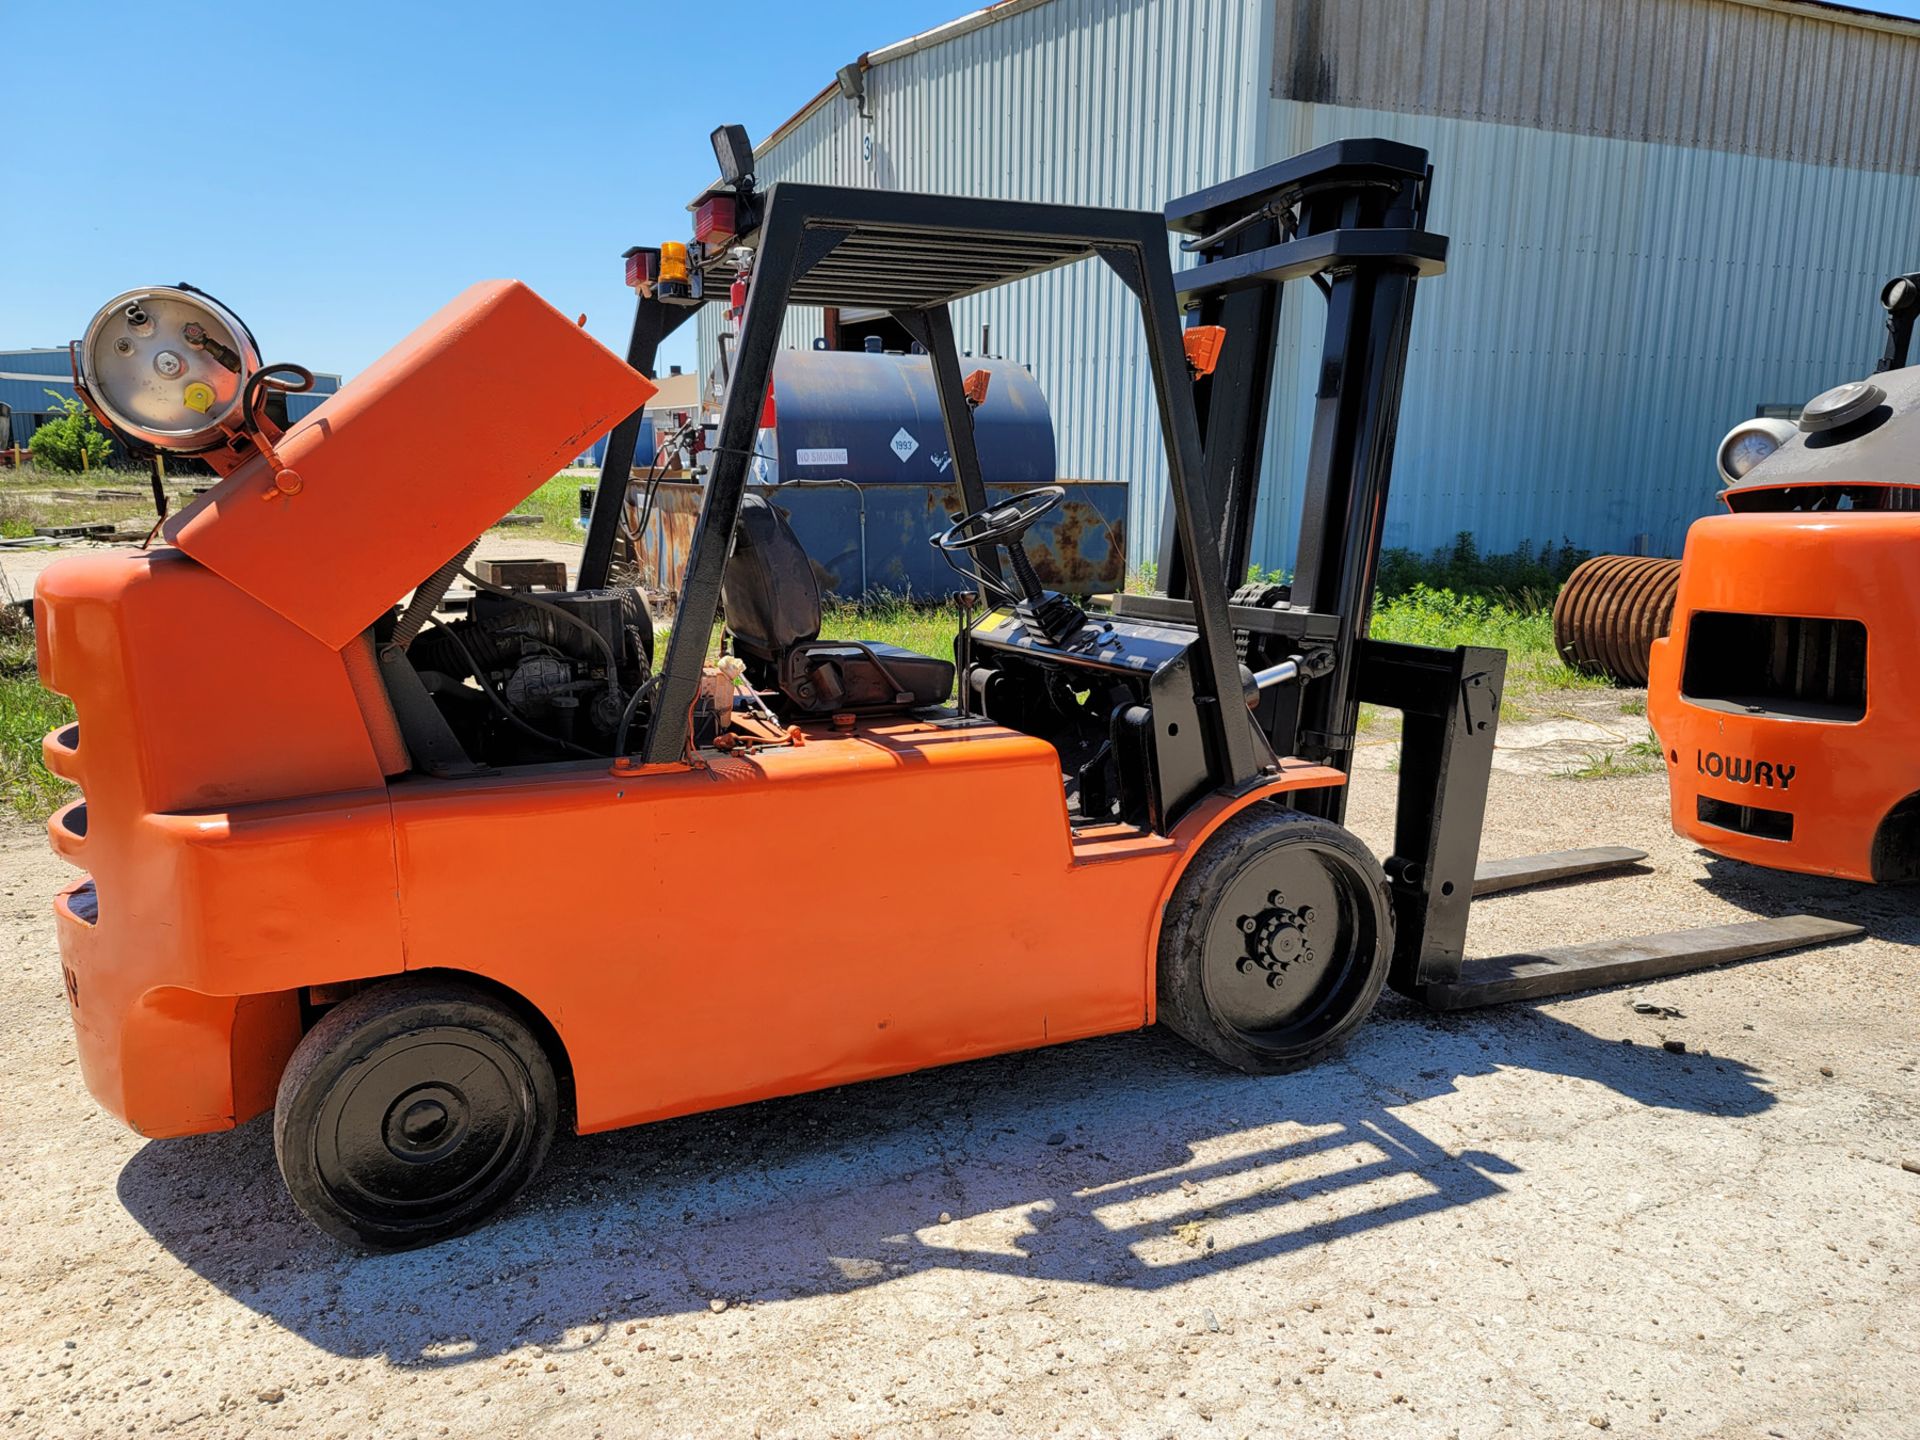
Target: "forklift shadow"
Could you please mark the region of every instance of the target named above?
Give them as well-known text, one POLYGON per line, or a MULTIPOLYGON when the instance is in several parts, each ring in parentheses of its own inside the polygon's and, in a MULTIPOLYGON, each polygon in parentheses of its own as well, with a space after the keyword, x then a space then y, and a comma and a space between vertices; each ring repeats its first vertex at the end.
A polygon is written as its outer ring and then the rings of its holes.
POLYGON ((1708 875, 1698 882, 1710 895, 1764 918, 1803 912, 1861 925, 1871 938, 1895 944, 1920 945, 1920 886, 1873 885, 1861 882, 1767 869, 1729 858, 1703 855, 1708 875))
MULTIPOLYGON (((551 1351, 607 1348, 631 1362, 650 1332, 625 1327, 665 1318, 682 1344, 686 1322, 726 1299, 728 1327, 752 1323, 753 1308, 914 1280, 976 1295, 1060 1283, 1162 1293, 1192 1279, 1421 1224, 1503 1193, 1521 1169, 1492 1150, 1449 1146, 1462 1110, 1445 1099, 1515 1068, 1586 1081, 1648 1107, 1722 1116, 1757 1113, 1773 1098, 1746 1066, 1602 1040, 1535 1009, 1438 1018, 1391 997, 1339 1058, 1292 1076, 1264 1080, 1224 1071, 1159 1031, 1112 1037, 562 1142, 528 1195, 499 1223, 422 1252, 354 1256, 307 1226, 279 1186, 266 1120, 227 1135, 148 1144, 125 1164, 118 1190, 128 1212, 180 1261, 235 1299, 329 1353, 419 1368, 456 1366, 538 1344, 551 1351)), ((1514 1093, 1499 1087, 1469 1098, 1484 1135, 1484 1107, 1514 1093)), ((1612 1114, 1617 1102, 1590 1094, 1575 1103, 1612 1114)))

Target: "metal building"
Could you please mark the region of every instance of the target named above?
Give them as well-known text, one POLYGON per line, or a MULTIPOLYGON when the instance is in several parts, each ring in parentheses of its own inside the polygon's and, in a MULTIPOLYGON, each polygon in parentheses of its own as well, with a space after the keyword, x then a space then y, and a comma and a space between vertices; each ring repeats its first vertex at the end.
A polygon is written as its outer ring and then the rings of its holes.
MULTIPOLYGON (((1885 277, 1920 264, 1920 23, 1800 0, 1007 0, 867 54, 759 146, 757 177, 1151 208, 1188 191, 1339 137, 1379 135, 1427 147, 1437 168, 1430 225, 1454 241, 1448 273, 1420 288, 1387 543, 1429 549, 1471 530, 1485 551, 1566 540, 1590 549, 1677 553, 1687 524, 1714 504, 1713 446, 1728 426, 1766 403, 1795 402, 1869 369, 1879 346, 1876 294, 1885 277)), ((1057 418, 1061 475, 1131 481, 1130 549, 1136 561, 1156 553, 1164 486, 1141 349, 1113 277, 1089 263, 961 304, 959 334, 1032 364, 1057 418)), ((1278 383, 1300 403, 1276 407, 1255 554, 1266 566, 1290 565, 1320 321, 1310 290, 1291 301, 1278 383)), ((713 365, 719 318, 711 306, 700 315, 701 370, 713 365)), ((826 323, 817 310, 789 320, 791 343, 808 345, 826 323)))
MULTIPOLYGON (((32 432, 45 420, 58 417, 60 399, 75 396, 68 350, 63 346, 0 351, 0 404, 12 408, 10 444, 30 447, 32 432)), ((302 418, 340 388, 341 376, 316 372, 314 388, 309 392, 285 396, 289 420, 302 418)))

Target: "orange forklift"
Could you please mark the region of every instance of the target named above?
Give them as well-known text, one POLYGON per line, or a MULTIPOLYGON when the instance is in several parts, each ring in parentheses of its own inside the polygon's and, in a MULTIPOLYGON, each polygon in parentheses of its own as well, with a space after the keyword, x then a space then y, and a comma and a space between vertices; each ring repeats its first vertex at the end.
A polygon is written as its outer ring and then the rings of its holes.
POLYGON ((1764 416, 1734 427, 1716 452, 1727 513, 1696 521, 1687 536, 1671 633, 1652 645, 1647 715, 1666 752, 1674 831, 1713 852, 1760 866, 1879 883, 1920 882, 1920 726, 1908 697, 1920 682, 1907 668, 1920 615, 1920 371, 1906 364, 1920 301, 1920 273, 1894 277, 1881 290, 1888 342, 1873 376, 1836 387, 1807 402, 1795 422, 1764 416))
POLYGON ((83 1075, 105 1107, 151 1138, 224 1129, 272 1109, 275 1147, 291 1197, 319 1227, 368 1249, 417 1246, 480 1223, 521 1191, 562 1126, 591 1132, 1162 1022, 1231 1066, 1269 1074, 1311 1063, 1360 1025, 1385 983, 1446 1008, 1641 978, 1855 933, 1806 916, 1462 962, 1472 896, 1642 859, 1620 847, 1475 867, 1504 671, 1501 651, 1388 645, 1366 639, 1415 285, 1442 268, 1447 242, 1423 225, 1431 176, 1424 151, 1383 141, 1344 141, 1174 202, 1165 215, 785 183, 758 191, 744 132, 725 126, 693 242, 629 257, 639 305, 625 362, 516 282, 475 285, 316 411, 282 430, 263 402, 306 372, 267 364, 233 312, 188 287, 135 291, 105 307, 75 347, 76 379, 123 441, 202 457, 225 477, 140 548, 70 558, 44 572, 36 591, 41 674, 79 713, 45 742, 46 764, 83 791, 48 822, 54 847, 86 872, 54 902, 83 1075), (780 511, 747 492, 755 428, 789 305, 855 305, 888 311, 931 355, 960 513, 934 538, 970 591, 951 659, 823 638, 813 570, 780 511), (961 297, 1077 262, 1110 268, 1137 301, 1168 471, 1165 589, 1093 614, 1039 584, 1020 537, 1062 497, 1049 487, 990 503, 969 420, 983 380, 963 372, 949 307, 961 297), (703 305, 745 293, 711 477, 663 657, 641 597, 606 574, 658 341, 703 305), (1298 567, 1292 586, 1229 587, 1245 571, 1284 285, 1305 278, 1323 294, 1326 325, 1298 567), (613 425, 577 585, 545 591, 473 573, 468 560, 483 529, 613 425), (1405 712, 1395 853, 1383 867, 1341 823, 1361 701, 1405 712), (442 604, 462 575, 475 587, 464 614, 442 604), (728 655, 709 663, 709 636, 724 610, 728 655), (1173 273, 1168 228, 1197 263, 1173 273))

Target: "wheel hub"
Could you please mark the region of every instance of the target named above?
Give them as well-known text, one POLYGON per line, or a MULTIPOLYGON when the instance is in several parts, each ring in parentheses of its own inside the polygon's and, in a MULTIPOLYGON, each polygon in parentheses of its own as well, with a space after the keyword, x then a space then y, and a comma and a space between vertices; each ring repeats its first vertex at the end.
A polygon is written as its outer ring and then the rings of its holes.
POLYGON ((445 1085, 422 1085, 401 1094, 389 1109, 384 1126, 385 1143, 389 1153, 401 1161, 428 1161, 438 1158, 458 1146, 468 1130, 469 1108, 460 1094, 445 1085))
POLYGON ((523 1103, 524 1077, 511 1054, 486 1037, 445 1029, 415 1031, 392 1039, 368 1057, 329 1097, 321 1115, 315 1158, 319 1176, 339 1204, 386 1224, 404 1216, 447 1210, 484 1189, 512 1163, 529 1136, 523 1103))
POLYGON ((1366 989, 1378 942, 1362 877, 1350 860, 1335 847, 1308 842, 1278 846, 1253 857, 1223 890, 1205 933, 1205 989, 1213 1015, 1239 1033, 1243 1042, 1274 1051, 1317 1043, 1316 1038, 1348 1012, 1354 996, 1366 989))
POLYGON ((1240 916, 1238 925, 1245 938, 1245 954, 1236 960, 1236 969, 1244 974, 1254 970, 1262 972, 1269 987, 1278 988, 1290 966, 1297 962, 1311 965, 1314 959, 1308 927, 1312 924, 1314 913, 1312 906, 1289 907, 1281 890, 1269 892, 1266 906, 1257 912, 1240 916))

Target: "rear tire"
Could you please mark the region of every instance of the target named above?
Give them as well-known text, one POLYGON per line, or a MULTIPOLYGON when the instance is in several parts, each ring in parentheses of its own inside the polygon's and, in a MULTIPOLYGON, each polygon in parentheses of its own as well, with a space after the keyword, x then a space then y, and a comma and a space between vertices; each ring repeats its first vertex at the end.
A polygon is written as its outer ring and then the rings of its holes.
POLYGON ((278 1088, 274 1125, 275 1151, 288 1192, 311 1221, 341 1241, 370 1250, 399 1250, 429 1244, 481 1224, 510 1202, 538 1172, 558 1127, 559 1093, 552 1065, 538 1040, 516 1014, 477 987, 452 981, 410 978, 388 982, 352 996, 329 1011, 295 1049, 278 1088))
POLYGON ((1353 834, 1337 824, 1262 803, 1234 816, 1209 837, 1184 871, 1165 912, 1158 957, 1158 1019, 1197 1047, 1247 1074, 1285 1073, 1314 1063, 1357 1028, 1374 1006, 1386 979, 1393 947, 1393 918, 1387 881, 1374 857, 1353 834))

